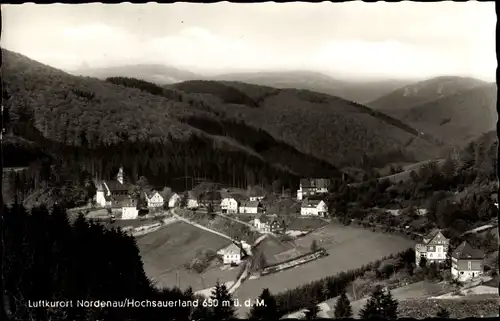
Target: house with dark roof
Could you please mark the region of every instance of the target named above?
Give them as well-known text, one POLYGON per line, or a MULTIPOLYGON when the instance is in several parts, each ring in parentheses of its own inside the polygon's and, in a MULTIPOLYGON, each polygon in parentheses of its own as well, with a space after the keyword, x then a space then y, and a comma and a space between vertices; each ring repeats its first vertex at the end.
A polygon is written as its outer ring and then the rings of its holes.
POLYGON ((452 276, 462 282, 481 276, 483 273, 484 268, 483 266, 483 262, 485 255, 482 250, 473 248, 465 241, 460 245, 459 245, 455 251, 453 251, 451 258, 452 262, 451 272, 452 276))
POLYGON ((307 178, 302 180, 301 178, 299 188, 297 191, 297 200, 301 200, 308 196, 327 193, 328 192, 328 188, 332 182, 328 179, 322 178, 307 178))
POLYGON ((239 213, 255 214, 262 213, 263 209, 262 204, 258 201, 254 200, 254 201, 243 200, 240 204, 239 209, 239 213))
POLYGON ((423 237, 423 242, 415 245, 416 264, 419 265, 422 257, 426 258, 427 262, 431 263, 433 262, 438 263, 442 263, 446 261, 448 250, 449 244, 449 240, 443 235, 440 229, 433 229, 427 234, 423 237))
POLYGON ((121 206, 122 214, 122 219, 124 220, 131 219, 135 219, 137 218, 139 214, 139 210, 137 207, 137 203, 136 201, 132 199, 127 197, 123 197, 119 203, 120 208, 121 206))
POLYGON ((326 216, 328 212, 328 208, 325 202, 322 200, 312 199, 314 200, 308 199, 306 199, 302 202, 301 207, 301 215, 304 216, 317 216, 324 217, 326 216))
POLYGON ((124 175, 123 171, 123 167, 120 167, 117 177, 116 181, 104 181, 106 180, 99 181, 95 181, 96 189, 97 187, 95 202, 103 207, 112 206, 112 197, 118 197, 127 196, 129 191, 133 185, 129 183, 124 175))

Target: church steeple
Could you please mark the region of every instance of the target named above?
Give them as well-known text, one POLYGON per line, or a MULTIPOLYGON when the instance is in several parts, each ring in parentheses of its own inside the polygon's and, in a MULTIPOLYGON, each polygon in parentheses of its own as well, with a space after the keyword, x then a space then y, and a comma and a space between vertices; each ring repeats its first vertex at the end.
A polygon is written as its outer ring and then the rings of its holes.
POLYGON ((124 182, 123 169, 122 165, 119 169, 119 171, 117 175, 117 181, 121 184, 125 183, 124 182))

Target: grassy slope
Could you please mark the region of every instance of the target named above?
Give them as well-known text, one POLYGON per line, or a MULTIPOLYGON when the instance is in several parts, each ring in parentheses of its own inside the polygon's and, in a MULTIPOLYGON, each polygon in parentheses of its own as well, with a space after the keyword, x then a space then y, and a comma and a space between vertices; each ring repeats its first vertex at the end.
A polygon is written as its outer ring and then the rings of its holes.
MULTIPOLYGON (((200 276, 195 273, 185 270, 183 265, 192 260, 198 251, 210 249, 216 251, 229 245, 230 241, 217 235, 197 228, 182 222, 178 222, 169 225, 156 231, 137 238, 137 242, 144 265, 144 268, 149 278, 153 279, 165 286, 176 286, 176 271, 178 270, 182 277, 183 288, 192 284, 195 290, 204 288, 203 284, 199 284, 200 280, 200 276)), ((208 279, 204 281, 211 286, 216 281, 208 279)))
POLYGON ((240 93, 240 103, 217 104, 226 113, 236 119, 242 119, 252 126, 264 129, 277 139, 282 140, 303 152, 308 153, 337 165, 354 164, 361 165, 363 155, 374 156, 396 150, 403 150, 414 153, 418 159, 433 156, 435 145, 415 136, 416 131, 398 121, 379 115, 364 106, 360 105, 335 97, 303 90, 287 89, 278 90, 268 87, 263 87, 241 83, 229 82, 220 83, 216 86, 213 82, 201 81, 194 81, 172 85, 177 89, 202 93, 211 92, 222 101, 235 100, 225 97, 227 85, 236 88, 240 93))

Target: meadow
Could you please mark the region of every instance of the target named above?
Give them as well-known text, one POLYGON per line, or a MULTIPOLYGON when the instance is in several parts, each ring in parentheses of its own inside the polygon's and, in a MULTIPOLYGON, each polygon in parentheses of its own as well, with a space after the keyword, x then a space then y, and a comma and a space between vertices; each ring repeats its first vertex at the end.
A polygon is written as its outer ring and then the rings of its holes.
POLYGON ((156 231, 137 238, 136 241, 140 251, 145 271, 148 277, 154 281, 160 286, 178 286, 182 288, 192 287, 194 291, 213 286, 218 279, 222 282, 231 281, 235 279, 238 272, 238 268, 229 269, 222 271, 220 266, 213 265, 201 274, 191 271, 185 269, 184 264, 191 261, 195 256, 198 251, 207 250, 217 251, 229 245, 230 241, 217 235, 197 228, 183 222, 177 222, 168 225, 156 231))
MULTIPOLYGON (((320 246, 326 249, 329 255, 325 257, 297 267, 277 273, 246 281, 234 294, 241 300, 258 297, 264 288, 268 288, 273 293, 279 293, 325 277, 334 275, 340 272, 357 268, 388 255, 393 254, 414 246, 415 242, 398 236, 374 232, 360 228, 333 223, 294 241, 299 249, 309 249, 313 240, 320 246)), ((247 309, 243 308, 238 312, 247 313, 247 309)))

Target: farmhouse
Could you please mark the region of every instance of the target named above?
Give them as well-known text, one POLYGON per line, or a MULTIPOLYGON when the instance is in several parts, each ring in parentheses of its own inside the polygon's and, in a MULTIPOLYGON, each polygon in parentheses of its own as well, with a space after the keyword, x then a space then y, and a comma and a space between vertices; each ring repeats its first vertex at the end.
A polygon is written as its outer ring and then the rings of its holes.
POLYGON ((416 264, 419 265, 421 257, 425 257, 429 263, 435 262, 436 263, 441 263, 445 261, 448 250, 449 245, 449 241, 442 233, 440 229, 434 229, 426 235, 423 239, 423 243, 415 245, 416 264))
POLYGON ((148 208, 159 208, 163 207, 164 201, 163 197, 156 191, 152 191, 148 193, 145 192, 144 194, 147 201, 147 204, 148 208))
POLYGON ((483 266, 484 252, 481 250, 472 248, 465 240, 452 254, 452 263, 451 272, 452 276, 462 282, 482 275, 483 271, 483 266))
POLYGON ((262 213, 263 209, 262 204, 259 202, 261 201, 242 201, 239 208, 239 212, 242 213, 246 213, 253 214, 262 213))
POLYGON ((253 222, 254 227, 258 229, 261 233, 282 233, 284 224, 280 223, 276 215, 267 216, 265 215, 260 215, 260 216, 254 219, 253 222))
POLYGON ((187 206, 185 206, 189 209, 197 209, 199 206, 198 197, 194 192, 190 191, 188 193, 187 206))
POLYGON ((322 200, 313 200, 307 199, 302 202, 301 209, 301 215, 306 216, 319 216, 323 217, 327 215, 328 209, 326 203, 322 200))
POLYGON ((244 197, 238 194, 227 194, 223 196, 220 206, 221 206, 222 213, 238 213, 239 207, 241 203, 244 199, 244 197))
POLYGON ((308 196, 327 193, 330 185, 330 179, 319 178, 313 179, 301 179, 300 182, 299 188, 297 191, 297 200, 301 200, 308 196))
POLYGON ((235 264, 239 265, 241 262, 242 253, 241 252, 241 248, 236 245, 233 243, 227 247, 217 252, 222 258, 224 264, 235 264))
POLYGON ((137 218, 139 214, 139 210, 137 208, 137 202, 134 200, 128 197, 122 197, 118 204, 121 208, 122 214, 122 218, 123 220, 127 220, 136 219, 137 218))
POLYGON ((117 177, 116 181, 94 181, 97 189, 96 194, 96 203, 104 207, 108 206, 112 206, 112 198, 115 197, 124 196, 128 195, 128 191, 133 185, 127 182, 124 176, 122 167, 120 167, 117 177))
POLYGON ((169 208, 173 208, 179 205, 181 197, 176 193, 174 193, 170 198, 168 202, 168 206, 169 208))

